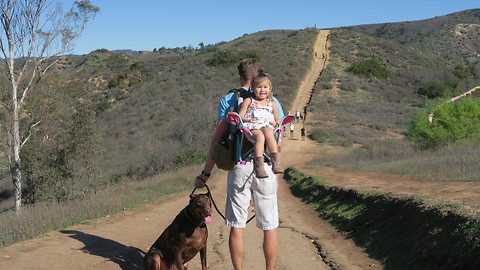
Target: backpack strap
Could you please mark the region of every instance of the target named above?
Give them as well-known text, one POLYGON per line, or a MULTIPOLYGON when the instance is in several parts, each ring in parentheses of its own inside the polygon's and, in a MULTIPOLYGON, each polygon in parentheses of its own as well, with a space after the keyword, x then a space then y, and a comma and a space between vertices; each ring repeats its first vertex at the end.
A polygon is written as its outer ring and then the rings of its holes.
POLYGON ((238 97, 240 97, 244 99, 249 97, 253 97, 253 93, 251 91, 247 90, 242 87, 240 88, 238 88, 230 90, 228 93, 230 93, 234 92, 236 95, 238 100, 238 97))
POLYGON ((235 93, 237 102, 237 106, 235 108, 235 112, 238 112, 239 110, 238 105, 238 101, 241 97, 244 101, 247 98, 252 97, 254 96, 252 92, 241 87, 242 88, 238 88, 230 90, 228 93, 235 93))

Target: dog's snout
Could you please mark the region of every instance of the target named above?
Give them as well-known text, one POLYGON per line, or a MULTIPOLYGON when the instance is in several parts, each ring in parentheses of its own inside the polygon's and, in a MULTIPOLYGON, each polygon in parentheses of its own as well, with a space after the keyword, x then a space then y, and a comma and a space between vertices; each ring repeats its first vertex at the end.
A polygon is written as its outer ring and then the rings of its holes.
POLYGON ((209 200, 208 199, 204 206, 204 211, 205 211, 207 215, 211 215, 211 201, 209 200))

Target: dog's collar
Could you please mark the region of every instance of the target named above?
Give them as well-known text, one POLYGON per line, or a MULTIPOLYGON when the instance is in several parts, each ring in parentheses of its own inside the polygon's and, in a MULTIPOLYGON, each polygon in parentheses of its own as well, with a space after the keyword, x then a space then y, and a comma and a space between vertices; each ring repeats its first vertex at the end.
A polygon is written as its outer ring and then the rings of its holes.
POLYGON ((187 220, 195 226, 198 227, 202 226, 204 222, 203 218, 200 222, 194 220, 193 217, 194 216, 192 211, 191 210, 190 205, 188 205, 188 206, 184 208, 184 214, 187 220))

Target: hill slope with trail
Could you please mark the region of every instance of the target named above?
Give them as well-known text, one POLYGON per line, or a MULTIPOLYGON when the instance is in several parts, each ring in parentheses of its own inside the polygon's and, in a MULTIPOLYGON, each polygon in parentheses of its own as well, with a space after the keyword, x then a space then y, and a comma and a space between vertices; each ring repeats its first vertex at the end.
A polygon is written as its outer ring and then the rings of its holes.
MULTIPOLYGON (((172 221, 174 217, 188 202, 188 194, 178 194, 158 203, 141 206, 138 210, 124 212, 114 216, 98 219, 57 232, 52 232, 42 237, 13 245, 0 250, 0 269, 76 269, 142 269, 142 259, 144 254, 162 231, 172 221)), ((318 217, 316 213, 291 194, 286 183, 280 179, 279 192, 280 224, 279 233, 280 246, 277 269, 296 269, 300 266, 307 269, 381 269, 380 264, 371 258, 360 248, 356 247, 352 240, 346 239, 332 227, 318 217)), ((228 237, 229 229, 218 214, 213 213, 213 222, 209 225, 208 258, 209 269, 230 269, 231 265, 228 246, 228 237)), ((245 269, 263 269, 264 261, 261 245, 263 233, 252 222, 247 226, 245 234, 245 256, 244 265, 245 269)), ((297 166, 306 162, 318 154, 318 146, 310 141, 299 141, 293 137, 284 141, 284 158, 283 163, 287 166, 297 166)), ((226 172, 217 172, 209 182, 211 191, 222 212, 224 207, 226 184, 226 172)), ((309 97, 303 91, 311 91, 325 62, 316 57, 311 66, 314 74, 308 73, 297 96, 309 97)), ((328 31, 320 31, 315 48, 326 48, 328 31)), ((199 269, 200 264, 198 256, 190 263, 190 269, 199 269)), ((293 108, 306 103, 303 98, 296 98, 293 108)))
MULTIPOLYGON (((142 259, 144 254, 160 234, 171 222, 175 216, 188 202, 188 193, 173 195, 162 202, 143 205, 134 211, 127 211, 117 215, 95 220, 56 232, 52 232, 39 238, 19 243, 0 250, 0 269, 132 269, 142 269, 142 259)), ((384 269, 382 263, 370 257, 364 249, 355 245, 353 240, 338 232, 334 228, 319 217, 317 213, 298 198, 292 195, 285 181, 279 178, 279 209, 280 215, 279 240, 280 244, 277 269, 384 269)), ((374 189, 395 194, 403 194, 421 196, 429 196, 438 200, 475 205, 480 201, 480 183, 466 182, 455 182, 455 185, 439 182, 414 180, 404 177, 371 173, 346 172, 333 168, 313 168, 307 165, 308 161, 321 154, 338 151, 333 147, 318 144, 308 139, 302 140, 299 135, 300 127, 311 120, 310 115, 305 118, 305 123, 298 123, 293 137, 284 137, 282 162, 285 167, 293 166, 309 174, 325 176, 333 185, 347 188, 374 189)), ((229 229, 218 214, 214 213, 212 222, 209 226, 207 261, 210 269, 231 269, 228 241, 229 229)), ((328 31, 320 30, 314 49, 319 57, 314 57, 311 70, 306 76, 291 107, 292 111, 298 110, 305 111, 318 78, 328 58, 328 31), (326 58, 320 57, 325 50, 326 58)), ((254 222, 248 224, 245 233, 245 248, 244 269, 263 269, 264 263, 262 248, 262 231, 256 228, 254 222)), ((214 198, 222 212, 224 208, 226 185, 226 172, 220 171, 215 173, 209 183, 214 198)), ((189 263, 190 269, 200 269, 199 255, 189 263)))

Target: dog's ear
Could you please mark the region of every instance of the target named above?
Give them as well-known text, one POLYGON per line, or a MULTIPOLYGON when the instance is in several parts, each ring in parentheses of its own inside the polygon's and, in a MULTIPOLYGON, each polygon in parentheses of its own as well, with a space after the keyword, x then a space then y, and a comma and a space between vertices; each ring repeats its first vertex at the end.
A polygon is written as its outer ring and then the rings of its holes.
POLYGON ((190 194, 189 198, 190 196, 190 199, 192 199, 197 196, 195 195, 197 194, 190 194))

